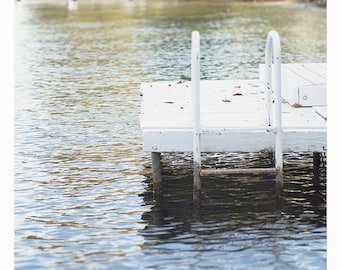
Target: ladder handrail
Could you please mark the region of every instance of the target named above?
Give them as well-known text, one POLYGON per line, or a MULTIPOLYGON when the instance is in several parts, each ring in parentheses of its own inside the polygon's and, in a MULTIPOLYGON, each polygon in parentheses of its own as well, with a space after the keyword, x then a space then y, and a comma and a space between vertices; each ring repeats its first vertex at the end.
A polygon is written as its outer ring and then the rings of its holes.
POLYGON ((201 188, 200 176, 201 164, 201 137, 200 114, 200 35, 198 31, 192 31, 192 40, 191 63, 191 79, 192 95, 193 117, 193 148, 194 170, 194 190, 200 190, 201 188))
MULTIPOLYGON (((282 124, 281 101, 281 48, 279 35, 276 31, 272 30, 267 35, 265 55, 267 94, 267 109, 268 125, 271 126, 275 124, 275 166, 277 173, 277 182, 282 183, 283 160, 282 155, 282 124), (273 89, 275 94, 274 101, 274 123, 272 121, 272 93, 273 89)), ((193 150, 194 172, 194 191, 201 190, 201 185, 200 177, 201 169, 201 137, 200 114, 200 35, 198 31, 192 31, 191 71, 192 102, 193 114, 193 150)))
POLYGON ((282 114, 281 105, 282 101, 281 92, 281 47, 279 34, 275 30, 271 30, 267 35, 266 44, 265 55, 266 77, 266 82, 267 92, 266 96, 268 124, 270 126, 275 125, 276 132, 275 141, 275 166, 278 172, 278 176, 282 178, 283 161, 282 156, 282 114), (272 118, 272 92, 274 89, 274 124, 272 118))

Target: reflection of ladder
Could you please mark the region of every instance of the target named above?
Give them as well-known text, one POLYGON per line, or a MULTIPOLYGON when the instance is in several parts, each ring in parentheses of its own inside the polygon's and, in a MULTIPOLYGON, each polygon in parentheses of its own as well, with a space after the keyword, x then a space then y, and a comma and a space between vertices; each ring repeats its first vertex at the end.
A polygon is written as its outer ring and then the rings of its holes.
POLYGON ((210 175, 250 174, 259 173, 268 173, 277 175, 276 181, 282 184, 283 157, 282 159, 282 125, 281 102, 281 50, 279 34, 275 31, 270 31, 267 36, 266 45, 266 54, 265 58, 266 74, 266 119, 268 125, 265 128, 264 132, 271 131, 275 133, 275 168, 260 168, 238 169, 201 169, 201 133, 202 135, 200 116, 201 116, 200 105, 200 39, 199 32, 195 31, 192 34, 191 74, 192 92, 193 120, 193 147, 194 169, 194 190, 199 191, 201 187, 200 177, 210 175), (274 100, 271 98, 274 91, 274 100), (271 111, 274 106, 274 112, 271 111))

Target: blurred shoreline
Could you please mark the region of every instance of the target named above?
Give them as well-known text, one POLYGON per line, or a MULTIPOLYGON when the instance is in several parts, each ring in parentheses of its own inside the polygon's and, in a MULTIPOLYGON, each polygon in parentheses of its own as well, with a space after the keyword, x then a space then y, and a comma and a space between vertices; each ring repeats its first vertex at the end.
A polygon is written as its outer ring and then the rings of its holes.
MULTIPOLYGON (((327 4, 327 0, 214 0, 212 1, 224 2, 252 2, 256 3, 267 2, 292 2, 309 3, 318 5, 322 6, 326 6, 327 4)), ((44 2, 44 0, 16 0, 16 2, 44 2)), ((64 0, 64 2, 70 1, 87 2, 90 0, 64 0)), ((188 1, 210 1, 212 0, 185 0, 188 1)), ((90 2, 103 2, 103 0, 93 0, 90 2)), ((112 1, 113 2, 118 1, 116 0, 104 0, 104 2, 108 2, 112 1)), ((47 1, 45 0, 45 2, 53 2, 53 0, 49 0, 47 1)), ((63 0, 56 0, 56 2, 63 2, 63 0)), ((135 0, 125 0, 128 1, 132 2, 135 0)))

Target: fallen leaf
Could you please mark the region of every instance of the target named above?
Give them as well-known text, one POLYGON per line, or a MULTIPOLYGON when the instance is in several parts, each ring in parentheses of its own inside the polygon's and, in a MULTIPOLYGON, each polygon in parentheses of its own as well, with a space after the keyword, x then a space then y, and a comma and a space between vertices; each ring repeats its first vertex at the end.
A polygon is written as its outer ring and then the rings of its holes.
POLYGON ((233 96, 243 96, 243 94, 241 93, 234 93, 233 96))
POLYGON ((299 108, 303 107, 301 104, 295 103, 291 106, 295 108, 299 108))

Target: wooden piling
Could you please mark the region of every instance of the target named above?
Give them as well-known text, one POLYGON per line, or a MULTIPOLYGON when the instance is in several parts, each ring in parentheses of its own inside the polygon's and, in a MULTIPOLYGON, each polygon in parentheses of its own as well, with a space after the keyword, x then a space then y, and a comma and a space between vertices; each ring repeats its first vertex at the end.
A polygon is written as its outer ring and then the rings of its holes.
POLYGON ((321 156, 320 152, 313 152, 313 168, 314 176, 315 176, 319 177, 320 173, 321 156))
POLYGON ((152 159, 152 163, 153 181, 155 183, 160 183, 161 181, 161 153, 157 152, 153 152, 151 153, 152 159))
POLYGON ((313 152, 313 183, 316 187, 320 186, 320 173, 321 157, 321 153, 319 152, 313 152))

